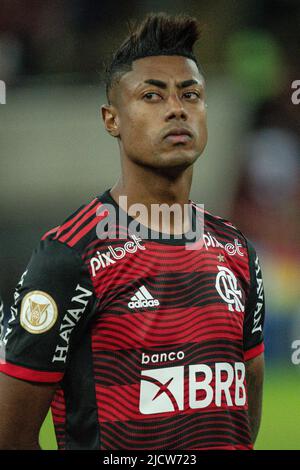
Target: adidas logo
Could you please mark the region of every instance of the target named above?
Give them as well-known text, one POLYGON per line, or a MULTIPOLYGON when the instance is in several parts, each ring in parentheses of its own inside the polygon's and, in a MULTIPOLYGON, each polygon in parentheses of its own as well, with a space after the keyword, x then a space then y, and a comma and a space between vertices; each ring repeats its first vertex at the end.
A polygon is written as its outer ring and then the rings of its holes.
POLYGON ((150 293, 146 288, 143 284, 137 291, 128 304, 129 309, 139 308, 152 307, 156 307, 160 305, 160 304, 158 299, 154 299, 150 293))

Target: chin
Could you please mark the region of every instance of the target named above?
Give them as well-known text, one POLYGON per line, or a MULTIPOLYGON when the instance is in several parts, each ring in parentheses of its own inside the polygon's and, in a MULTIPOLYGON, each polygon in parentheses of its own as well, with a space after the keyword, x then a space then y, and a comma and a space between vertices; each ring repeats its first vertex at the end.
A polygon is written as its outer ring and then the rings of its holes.
POLYGON ((180 167, 187 167, 191 165, 196 161, 200 154, 196 154, 194 151, 179 149, 174 149, 173 151, 166 154, 162 154, 159 159, 160 161, 160 167, 167 167, 171 168, 180 167))

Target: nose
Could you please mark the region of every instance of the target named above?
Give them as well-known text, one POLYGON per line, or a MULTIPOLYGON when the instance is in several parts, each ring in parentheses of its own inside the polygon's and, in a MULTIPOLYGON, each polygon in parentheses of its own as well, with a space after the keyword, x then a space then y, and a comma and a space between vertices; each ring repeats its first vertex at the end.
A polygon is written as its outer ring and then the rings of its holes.
POLYGON ((183 120, 187 120, 187 113, 180 99, 176 94, 171 94, 168 100, 168 109, 166 113, 165 120, 168 121, 174 119, 183 120))

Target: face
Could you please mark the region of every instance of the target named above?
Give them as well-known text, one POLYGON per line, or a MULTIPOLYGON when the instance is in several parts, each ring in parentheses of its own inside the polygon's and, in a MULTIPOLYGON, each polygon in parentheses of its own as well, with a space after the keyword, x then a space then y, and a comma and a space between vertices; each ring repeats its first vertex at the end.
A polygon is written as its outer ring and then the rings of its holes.
POLYGON ((102 106, 102 113, 106 129, 114 136, 118 137, 122 156, 138 164, 158 169, 180 167, 185 168, 193 164, 203 151, 207 141, 206 110, 204 92, 204 80, 194 62, 190 59, 180 56, 155 56, 139 59, 133 62, 131 70, 122 76, 121 81, 112 89, 111 106, 102 106))

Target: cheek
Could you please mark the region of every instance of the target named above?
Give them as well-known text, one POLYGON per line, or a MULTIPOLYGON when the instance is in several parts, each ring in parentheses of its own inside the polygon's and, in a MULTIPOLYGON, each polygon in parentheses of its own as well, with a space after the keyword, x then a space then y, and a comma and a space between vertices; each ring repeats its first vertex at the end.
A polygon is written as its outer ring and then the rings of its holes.
POLYGON ((204 114, 200 116, 199 116, 197 120, 196 121, 197 123, 195 128, 195 145, 197 150, 202 152, 206 145, 208 137, 207 128, 206 116, 204 114))
POLYGON ((207 123, 206 114, 207 113, 203 114, 199 120, 198 126, 199 134, 199 138, 202 139, 206 137, 207 135, 207 123))
POLYGON ((135 113, 131 112, 123 116, 121 121, 120 128, 121 139, 125 141, 127 146, 134 147, 142 147, 147 141, 148 145, 151 141, 153 142, 156 134, 154 128, 153 120, 149 119, 149 116, 142 113, 135 113))
POLYGON ((206 123, 203 123, 203 124, 200 130, 199 139, 199 143, 202 151, 204 149, 207 143, 208 137, 208 135, 206 123))

